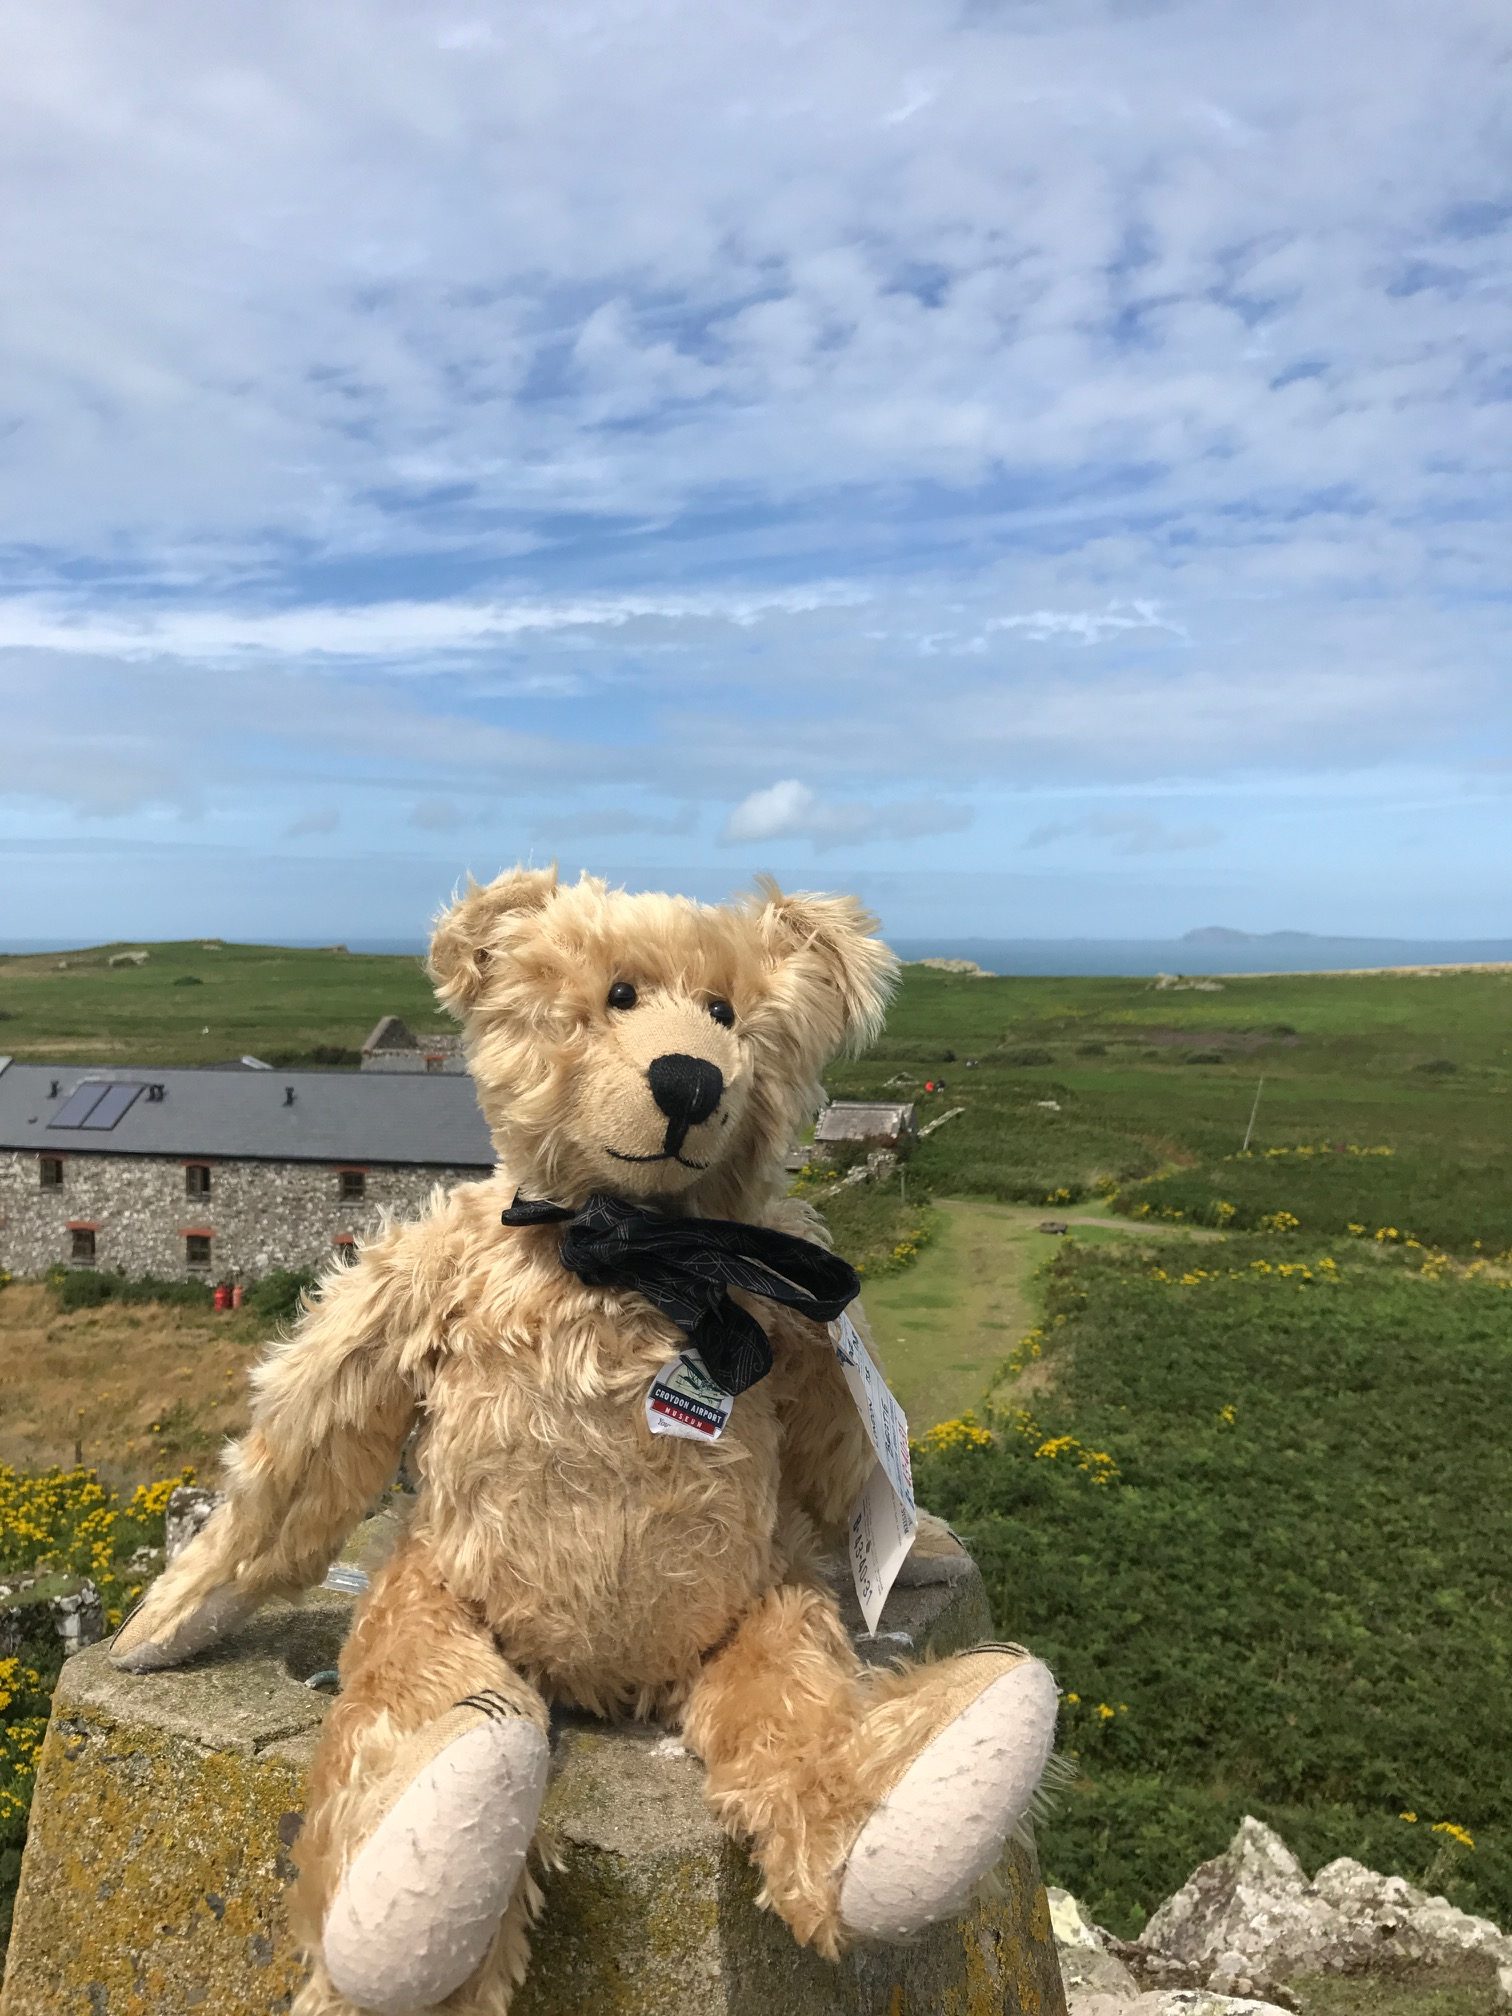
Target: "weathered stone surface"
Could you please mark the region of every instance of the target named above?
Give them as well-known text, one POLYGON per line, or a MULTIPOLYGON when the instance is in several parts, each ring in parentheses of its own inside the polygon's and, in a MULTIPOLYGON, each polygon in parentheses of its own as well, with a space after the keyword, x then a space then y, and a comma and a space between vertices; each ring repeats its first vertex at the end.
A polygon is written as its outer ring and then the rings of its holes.
POLYGON ((1488 1966, 1512 1965, 1512 1938, 1490 1921, 1465 1913, 1440 1896, 1430 1896, 1399 1877, 1382 1875, 1345 1856, 1323 1867, 1314 1879, 1314 1890, 1340 1913, 1360 1946, 1379 1962, 1434 1966, 1462 1960, 1485 1960, 1488 1966))
MULTIPOLYGON (((42 1764, 4 1993, 2 2016, 95 2016, 268 2016, 287 2007, 299 1976, 280 1907, 305 1773, 328 1697, 302 1683, 336 1661, 352 1598, 328 1588, 299 1608, 271 1606, 219 1651, 180 1671, 140 1678, 114 1672, 102 1647, 71 1661, 60 1684, 42 1764)), ((703 1805, 701 1766, 665 1734, 561 1717, 554 1732, 553 1776, 544 1816, 565 1865, 546 1879, 547 1906, 516 2016, 1063 2016, 1064 2006, 1047 1909, 1032 1855, 1016 1846, 1005 1855, 994 1891, 967 1919, 903 1949, 869 1949, 833 1968, 797 1947, 781 1922, 755 1908, 756 1879, 745 1855, 714 1826, 703 1805)), ((948 1579, 894 1593, 878 1638, 862 1644, 874 1656, 974 1642, 989 1630, 980 1577, 951 1568, 948 1579)), ((350 1552, 372 1554, 370 1533, 350 1552)))
POLYGON ((1297 1860, 1273 1830, 1247 1815, 1224 1854, 1200 1866, 1182 1887, 1155 1912, 1136 1943, 1194 1967, 1203 1977, 1251 1975, 1266 1979, 1337 1970, 1349 1938, 1344 1921, 1332 1905, 1314 1890, 1297 1860))
POLYGON ((40 1187, 37 1151, 0 1151, 0 1264, 17 1274, 39 1274, 55 1264, 71 1265, 73 1224, 95 1226, 95 1267, 163 1278, 256 1279, 277 1268, 312 1269, 327 1264, 338 1241, 372 1234, 385 1211, 404 1219, 420 1216, 435 1185, 448 1188, 486 1173, 482 1169, 368 1164, 363 1200, 343 1199, 337 1167, 317 1162, 213 1161, 209 1198, 187 1198, 182 1157, 68 1153, 61 1188, 40 1187), (207 1266, 189 1267, 184 1228, 204 1228, 212 1235, 211 1259, 207 1266))
POLYGON ((1466 1962, 1483 1963, 1488 1974, 1512 1961, 1512 1940, 1491 1923, 1462 1912, 1441 1897, 1430 1897, 1401 1878, 1381 1876, 1347 1857, 1328 1864, 1312 1882, 1275 1832, 1247 1815, 1225 1854, 1199 1867, 1185 1885, 1153 1915, 1137 1943, 1142 1951, 1184 1964, 1215 1986, 1282 1983, 1311 1974, 1460 1967, 1466 1962))
POLYGON ((1128 2002, 1139 1996, 1140 1986, 1133 1973, 1108 1949, 1103 1932, 1088 1918, 1078 1900, 1065 1890, 1052 1887, 1047 1892, 1051 1924, 1071 2016, 1090 2007, 1094 1998, 1128 2002))
POLYGON ((0 1587, 0 1657, 27 1655, 33 1658, 51 1655, 60 1641, 66 1655, 97 1642, 103 1632, 103 1610, 99 1590, 90 1578, 69 1573, 21 1577, 0 1587))
POLYGON ((165 1516, 165 1559, 172 1562, 205 1525, 222 1496, 219 1492, 204 1486, 179 1485, 170 1493, 165 1516))
POLYGON ((1107 1993, 1068 1996, 1068 2016, 1289 2016, 1285 2006, 1246 1997, 1234 1997, 1204 1989, 1163 1989, 1137 1993, 1130 1999, 1107 1993))

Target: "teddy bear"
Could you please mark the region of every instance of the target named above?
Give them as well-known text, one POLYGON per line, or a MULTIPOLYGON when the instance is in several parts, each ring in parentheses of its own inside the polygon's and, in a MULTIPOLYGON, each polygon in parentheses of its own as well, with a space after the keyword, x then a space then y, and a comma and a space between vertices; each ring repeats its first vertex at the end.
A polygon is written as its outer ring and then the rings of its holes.
POLYGON ((897 965, 857 901, 759 888, 717 907, 525 867, 464 890, 437 921, 428 966, 440 1002, 461 1020, 469 1068, 500 1159, 489 1177, 435 1194, 417 1221, 386 1224, 320 1285, 254 1376, 251 1429, 227 1454, 224 1502, 116 1636, 114 1663, 143 1674, 193 1657, 264 1601, 318 1584, 347 1535, 389 1484, 404 1450, 417 1487, 403 1534, 357 1609, 311 1772, 290 1911, 310 1968, 297 2016, 448 2009, 460 2016, 503 2016, 527 1969, 529 1929, 543 1901, 530 1853, 548 1775, 550 1706, 662 1721, 702 1762, 711 1809, 759 1865, 762 1904, 830 1959, 858 1940, 901 1940, 961 1910, 1031 1808, 1052 1750, 1058 1692, 1046 1666, 1012 1644, 883 1668, 862 1665, 818 1565, 825 1543, 843 1531, 875 1462, 830 1327, 854 1285, 811 1208, 788 1196, 783 1156, 818 1106, 823 1068, 879 1031, 897 965), (718 1435, 657 1433, 647 1394, 692 1339, 724 1420, 718 1435))

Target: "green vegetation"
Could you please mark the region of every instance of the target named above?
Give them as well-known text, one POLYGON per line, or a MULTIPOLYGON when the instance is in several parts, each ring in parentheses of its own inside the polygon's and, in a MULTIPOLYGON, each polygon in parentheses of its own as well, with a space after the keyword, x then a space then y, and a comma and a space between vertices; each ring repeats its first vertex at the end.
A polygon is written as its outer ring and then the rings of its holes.
MULTIPOLYGON (((1512 1673, 1512 1504, 1503 1477, 1512 1416, 1512 973, 1234 979, 1214 991, 1161 989, 1142 979, 978 980, 913 968, 877 1050, 830 1073, 834 1095, 918 1099, 921 1119, 964 1109, 915 1148, 904 1176, 827 1194, 823 1176, 800 1179, 863 1274, 871 1319, 917 1429, 920 1496, 966 1531, 987 1575, 999 1625, 1050 1657, 1068 1693, 1063 1740, 1079 1771, 1041 1840, 1046 1869, 1126 1933, 1229 1834, 1246 1809, 1272 1822, 1310 1867, 1346 1852, 1512 1922, 1512 1786, 1499 1766, 1512 1673), (1064 1242, 1036 1230, 1046 1216, 1071 1224, 1064 1242)), ((383 1011, 425 1028, 438 1020, 418 961, 198 944, 155 948, 145 967, 109 969, 106 953, 0 962, 5 1047, 21 1056, 195 1063, 253 1052, 272 1061, 344 1061, 383 1011)), ((1403 1985, 1368 2005, 1412 2016, 1462 2016, 1479 1992, 1403 1985)), ((293 1314, 302 1278, 265 1283, 267 1320, 293 1314)), ((1352 1985, 1333 1984, 1308 2006, 1353 2016, 1352 1985)), ((140 1320, 106 1309, 71 1323, 140 1320)))
POLYGON ((434 1001, 420 958, 350 954, 340 950, 263 947, 196 941, 142 945, 115 945, 62 954, 0 957, 0 1010, 5 1019, 3 1050, 20 1058, 88 1062, 124 1059, 145 1064, 202 1064, 254 1054, 279 1067, 348 1068, 360 1063, 360 1044, 381 1014, 393 1012, 419 1028, 436 1028, 447 1020, 434 1001), (142 966, 110 967, 110 956, 125 949, 144 949, 149 956, 142 966))
MULTIPOLYGON (((137 1549, 162 1545, 164 1514, 169 1494, 191 1471, 141 1487, 124 1501, 101 1484, 92 1470, 77 1468, 27 1476, 0 1463, 0 1576, 23 1574, 49 1577, 60 1589, 76 1587, 75 1577, 88 1576, 100 1591, 107 1624, 113 1628, 142 1589, 137 1549)), ((63 1659, 61 1642, 47 1625, 25 1632, 20 1652, 0 1658, 0 1956, 7 1940, 35 1772, 46 1727, 50 1695, 63 1659)))
POLYGON ((838 1097, 919 1097, 923 1119, 956 1104, 967 1110, 919 1145, 909 1168, 910 1194, 979 1197, 1062 1206, 1117 1192, 1120 1210, 1214 1225, 1251 1225, 1284 1208, 1311 1234, 1388 1228, 1458 1254, 1512 1249, 1512 973, 1495 971, 1421 976, 1301 976, 1229 979, 1219 993, 1161 990, 1140 979, 980 980, 910 968, 881 1045, 830 1074, 838 1097), (1264 1080, 1249 1158, 1240 1156, 1261 1076, 1264 1080), (931 1098, 921 1087, 944 1074, 946 1090, 931 1098), (1452 1061, 1453 1075, 1419 1067, 1452 1061))
POLYGON ((1505 1568, 1512 1546, 1504 1454, 1512 1435, 1512 1288, 1502 1271, 1422 1273, 1403 1252, 1236 1237, 1203 1245, 1121 1245, 1060 1253, 1051 1271, 1046 1321, 1021 1342, 982 1422, 947 1422, 924 1436, 915 1469, 921 1497, 965 1532, 987 1578, 999 1627, 1044 1652, 1067 1691, 1063 1739, 1080 1772, 1040 1844, 1049 1873, 1084 1897, 1100 1920, 1129 1934, 1198 1861, 1219 1852, 1246 1810, 1274 1824, 1309 1867, 1342 1853, 1418 1881, 1506 1924, 1512 1917, 1512 1783, 1492 1762, 1503 1753, 1512 1646, 1505 1568))

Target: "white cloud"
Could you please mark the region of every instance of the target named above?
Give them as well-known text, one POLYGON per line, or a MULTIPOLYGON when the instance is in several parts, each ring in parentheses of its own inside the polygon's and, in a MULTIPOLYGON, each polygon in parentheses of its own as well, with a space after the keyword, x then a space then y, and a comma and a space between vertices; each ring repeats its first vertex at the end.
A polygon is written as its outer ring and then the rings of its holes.
MULTIPOLYGON (((814 583, 764 591, 650 592, 544 599, 487 600, 381 600, 357 606, 310 605, 272 612, 226 604, 121 610, 104 617, 59 596, 0 598, 0 649, 63 651, 133 659, 176 657, 208 662, 266 658, 405 660, 423 670, 450 653, 487 651, 566 633, 614 630, 641 623, 686 624, 704 622, 747 628, 764 619, 862 603, 869 591, 849 583, 814 583)), ((552 674, 540 675, 545 690, 556 690, 552 674)))
POLYGON ((614 9, 596 0, 529 0, 486 22, 441 25, 393 0, 372 0, 360 18, 280 0, 206 10, 164 0, 145 35, 99 0, 20 22, 0 82, 0 168, 29 198, 8 213, 5 255, 14 315, 0 353, 12 428, 0 491, 0 539, 162 561, 307 548, 347 553, 541 535, 550 513, 672 513, 718 490, 780 502, 862 484, 1052 482, 1090 502, 1095 471, 1129 502, 1193 508, 1357 489, 1369 504, 1410 513, 1481 502, 1509 447, 1495 364, 1507 308, 1501 84, 1512 20, 1475 0, 1342 0, 1240 11, 1184 0, 1153 7, 961 10, 937 0, 779 0, 761 9, 614 9))
POLYGON ((911 839, 963 830, 972 820, 970 808, 929 799, 870 804, 822 800, 809 786, 790 778, 751 793, 730 811, 720 837, 726 845, 805 840, 820 849, 881 839, 911 839))

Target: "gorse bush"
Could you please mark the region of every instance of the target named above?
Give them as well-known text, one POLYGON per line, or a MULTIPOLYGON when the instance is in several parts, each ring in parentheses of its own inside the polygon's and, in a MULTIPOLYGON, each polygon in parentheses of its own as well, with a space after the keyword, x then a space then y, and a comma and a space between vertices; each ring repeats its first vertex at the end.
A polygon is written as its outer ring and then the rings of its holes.
POLYGON ((1512 1250, 1512 1154, 1465 1151, 1456 1158, 1419 1147, 1400 1150, 1388 1143, 1337 1141, 1287 1143, 1261 1151, 1234 1152, 1206 1166, 1163 1172, 1120 1189, 1115 1207, 1122 1213, 1237 1229, 1261 1229, 1280 1212, 1287 1212, 1308 1232, 1334 1236, 1394 1226, 1402 1236, 1461 1255, 1512 1250))
POLYGON ((1512 1287, 1497 1268, 1429 1270, 1404 1249, 1310 1244, 1297 1232, 1273 1240, 1060 1253, 1051 1271, 1048 1321, 1020 1347, 1019 1365, 1040 1357, 1052 1384, 1019 1419, 1005 1382, 974 1433, 925 1436, 915 1462, 920 1498, 965 1535, 986 1575, 998 1629, 1045 1654, 1067 1693, 1061 1741, 1080 1769, 1039 1841, 1046 1872, 1088 1900, 1096 1917, 1127 1934, 1203 1859, 1220 1851, 1245 1810, 1273 1823, 1310 1867, 1341 1853, 1420 1881, 1503 1923, 1512 1918, 1512 1780, 1500 1769, 1512 1630, 1504 1583, 1512 1536, 1504 1457, 1512 1432, 1512 1287))
MULTIPOLYGON (((94 1471, 80 1467, 29 1475, 0 1464, 0 1575, 86 1575, 100 1591, 107 1627, 114 1628, 143 1588, 139 1549, 162 1546, 165 1510, 173 1488, 193 1478, 192 1470, 139 1487, 125 1498, 104 1487, 94 1471)), ((60 1642, 0 1660, 0 1954, 5 1948, 35 1775, 46 1727, 50 1695, 63 1659, 60 1642)))

